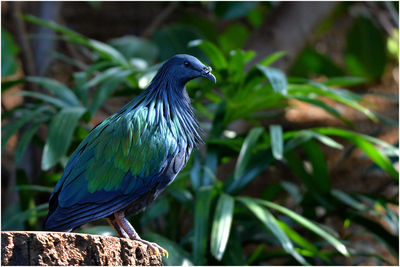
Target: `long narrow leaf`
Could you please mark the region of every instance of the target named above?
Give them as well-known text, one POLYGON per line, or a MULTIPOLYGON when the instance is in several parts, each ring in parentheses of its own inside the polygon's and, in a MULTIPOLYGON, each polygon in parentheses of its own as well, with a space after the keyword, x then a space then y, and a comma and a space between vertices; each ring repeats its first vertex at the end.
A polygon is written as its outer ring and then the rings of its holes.
POLYGON ((215 45, 210 42, 201 40, 194 40, 190 42, 189 42, 188 46, 191 47, 198 47, 202 49, 205 52, 216 68, 216 69, 221 70, 227 68, 228 65, 226 60, 222 53, 215 45))
POLYGON ((293 256, 297 261, 303 265, 310 265, 295 249, 292 243, 288 237, 281 228, 278 223, 276 219, 269 211, 258 204, 254 199, 247 197, 237 197, 236 199, 244 204, 263 224, 278 240, 281 245, 285 251, 293 256))
POLYGON ((59 82, 53 79, 41 77, 28 77, 26 78, 28 82, 36 83, 42 86, 47 90, 53 93, 58 98, 65 103, 70 106, 79 106, 80 104, 78 99, 74 93, 67 87, 59 82))
POLYGON ((29 126, 29 128, 24 131, 20 137, 20 138, 17 145, 15 155, 15 162, 18 163, 20 162, 25 151, 34 135, 37 131, 40 126, 40 122, 38 123, 33 123, 35 124, 29 126))
POLYGON ((35 92, 25 91, 18 91, 16 94, 23 96, 29 97, 41 100, 48 103, 53 105, 59 108, 64 108, 69 106, 71 106, 66 103, 58 98, 54 97, 44 94, 35 92))
POLYGON ((75 129, 81 116, 85 113, 86 109, 82 107, 70 107, 62 110, 56 115, 53 118, 50 124, 47 138, 42 157, 42 169, 47 170, 54 166, 66 152, 70 144, 75 129))
POLYGON ((347 249, 340 241, 314 223, 300 215, 282 206, 281 206, 269 201, 261 200, 257 199, 256 201, 261 204, 266 206, 267 207, 274 209, 288 216, 311 231, 315 233, 328 242, 333 246, 342 254, 347 257, 350 255, 347 249))
POLYGON ((287 79, 285 75, 281 70, 261 65, 257 65, 257 68, 266 76, 275 92, 284 95, 286 95, 288 91, 288 84, 287 79))
POLYGON ((221 260, 224 254, 229 237, 231 227, 232 223, 234 203, 234 199, 230 196, 226 194, 222 194, 219 198, 217 204, 215 212, 214 217, 211 234, 211 244, 210 246, 212 255, 217 259, 221 260))
POLYGON ((214 196, 215 192, 212 187, 202 187, 197 191, 196 198, 196 202, 194 210, 194 227, 193 250, 193 257, 195 265, 205 265, 206 261, 205 260, 207 244, 208 229, 208 225, 210 209, 211 201, 214 196))
MULTIPOLYGON (((339 136, 344 138, 351 142, 364 151, 368 157, 384 170, 396 179, 400 178, 398 172, 393 166, 392 162, 388 159, 386 155, 379 151, 375 146, 371 144, 371 142, 389 148, 393 147, 393 146, 373 137, 355 133, 350 131, 336 128, 314 128, 313 130, 321 134, 339 136)), ((396 148, 396 152, 398 155, 398 151, 396 148)))
POLYGON ((251 129, 243 143, 237 162, 235 168, 234 175, 234 179, 238 179, 244 174, 246 167, 249 162, 252 152, 255 146, 257 141, 261 135, 264 130, 265 129, 257 127, 252 129, 251 129))
POLYGON ((24 124, 32 120, 37 117, 41 113, 50 108, 46 107, 40 107, 30 112, 28 112, 23 116, 12 122, 6 124, 2 126, 2 130, 4 134, 2 137, 2 142, 1 144, 2 148, 2 152, 4 149, 6 144, 11 136, 15 134, 24 124))
POLYGON ((279 125, 270 125, 270 126, 271 146, 273 155, 275 159, 280 160, 282 160, 283 156, 283 146, 282 127, 279 125))

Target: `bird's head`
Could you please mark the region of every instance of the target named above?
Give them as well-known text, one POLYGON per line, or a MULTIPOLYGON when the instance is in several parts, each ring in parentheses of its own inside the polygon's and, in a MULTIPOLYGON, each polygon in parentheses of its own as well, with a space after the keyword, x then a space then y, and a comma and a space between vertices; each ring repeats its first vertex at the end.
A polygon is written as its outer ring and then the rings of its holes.
POLYGON ((180 85, 184 86, 187 82, 195 78, 199 77, 203 77, 215 83, 217 78, 211 73, 211 67, 207 67, 202 63, 195 57, 190 55, 184 54, 179 54, 172 57, 164 63, 159 72, 164 72, 164 74, 173 79, 180 85))

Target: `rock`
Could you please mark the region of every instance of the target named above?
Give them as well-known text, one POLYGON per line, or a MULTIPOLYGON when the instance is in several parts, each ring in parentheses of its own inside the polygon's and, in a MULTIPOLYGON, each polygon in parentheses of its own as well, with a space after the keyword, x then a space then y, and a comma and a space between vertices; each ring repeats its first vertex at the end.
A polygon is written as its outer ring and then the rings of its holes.
POLYGON ((134 265, 149 266, 162 265, 162 260, 160 255, 156 256, 154 252, 144 244, 139 242, 123 238, 75 233, 53 232, 35 232, 15 231, 9 232, 5 231, 1 233, 1 265, 87 265, 108 265, 112 266, 119 265, 134 265))

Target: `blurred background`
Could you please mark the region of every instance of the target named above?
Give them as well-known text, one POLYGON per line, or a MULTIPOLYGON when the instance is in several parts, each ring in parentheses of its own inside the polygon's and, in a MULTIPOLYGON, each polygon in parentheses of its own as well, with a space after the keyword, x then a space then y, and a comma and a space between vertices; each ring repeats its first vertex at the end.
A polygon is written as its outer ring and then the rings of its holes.
MULTIPOLYGON (((398 265, 399 238, 398 203, 398 159, 399 57, 398 2, 60 2, 1 2, 1 57, 2 93, 1 230, 42 230, 42 222, 47 213, 48 199, 71 153, 94 126, 118 110, 145 88, 162 62, 178 52, 192 54, 211 66, 217 79, 217 85, 199 79, 189 82, 187 89, 204 132, 205 145, 191 156, 190 161, 171 186, 144 213, 128 218, 143 238, 157 242, 169 251, 170 257, 163 262, 169 265, 398 265)), ((80 227, 77 231, 95 234, 116 235, 103 219, 80 227)))

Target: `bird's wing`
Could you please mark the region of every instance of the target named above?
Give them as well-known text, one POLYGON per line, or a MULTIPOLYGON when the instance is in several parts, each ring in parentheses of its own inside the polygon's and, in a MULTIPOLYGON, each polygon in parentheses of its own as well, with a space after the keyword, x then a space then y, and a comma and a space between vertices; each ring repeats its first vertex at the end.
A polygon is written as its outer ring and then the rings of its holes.
POLYGON ((145 123, 149 115, 146 107, 133 113, 113 115, 95 128, 78 147, 71 157, 60 180, 56 186, 50 200, 50 212, 45 227, 54 230, 64 230, 75 227, 92 220, 106 216, 124 207, 137 198, 148 191, 159 182, 160 175, 167 166, 174 162, 178 167, 171 168, 175 173, 168 174, 174 176, 183 166, 186 161, 182 156, 177 157, 180 151, 184 150, 165 125, 153 125, 145 123))

